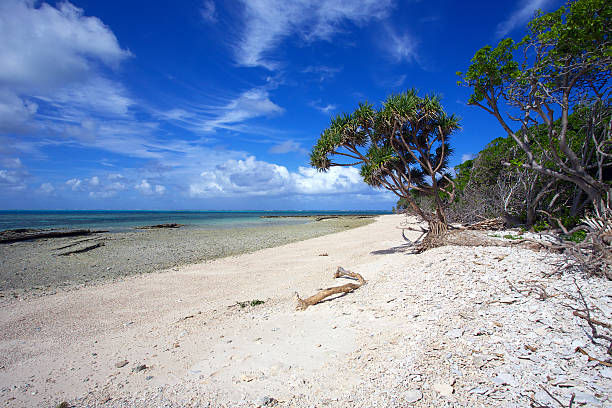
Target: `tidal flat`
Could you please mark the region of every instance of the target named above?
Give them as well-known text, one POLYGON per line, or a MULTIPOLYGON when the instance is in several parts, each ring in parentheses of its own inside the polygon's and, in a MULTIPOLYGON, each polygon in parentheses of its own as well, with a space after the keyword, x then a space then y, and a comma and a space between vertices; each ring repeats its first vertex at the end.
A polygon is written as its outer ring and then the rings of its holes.
POLYGON ((185 228, 161 229, 136 229, 126 232, 106 232, 87 237, 74 237, 43 239, 0 244, 0 297, 23 297, 38 296, 98 282, 119 279, 128 276, 155 272, 183 265, 252 252, 260 249, 269 248, 362 226, 373 222, 373 218, 351 217, 341 217, 310 222, 303 224, 266 226, 246 228, 203 229, 185 228), (102 244, 85 252, 63 255, 70 250, 92 246, 102 244))

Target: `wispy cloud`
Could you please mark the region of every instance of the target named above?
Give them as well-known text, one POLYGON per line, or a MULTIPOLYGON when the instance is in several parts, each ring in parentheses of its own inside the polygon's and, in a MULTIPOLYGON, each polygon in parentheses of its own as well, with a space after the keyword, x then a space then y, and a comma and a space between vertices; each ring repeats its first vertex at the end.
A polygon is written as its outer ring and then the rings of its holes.
POLYGON ((308 152, 300 143, 293 140, 287 140, 280 143, 273 145, 269 150, 270 153, 277 154, 284 154, 292 152, 306 153, 308 152))
POLYGON ((348 2, 341 0, 330 0, 323 2, 312 0, 296 1, 274 0, 242 0, 244 7, 244 28, 235 47, 235 54, 238 65, 255 67, 260 66, 272 70, 276 69, 279 65, 279 60, 271 55, 284 39, 291 35, 298 34, 304 41, 329 40, 337 33, 343 29, 346 23, 362 25, 374 20, 379 20, 387 16, 391 9, 392 0, 357 0, 348 2))
POLYGON ((417 51, 418 43, 417 39, 408 32, 399 33, 390 27, 387 31, 387 40, 382 42, 381 43, 384 49, 395 63, 400 63, 405 62, 409 63, 414 62, 418 62, 418 55, 417 51))
POLYGON ((201 15, 204 20, 210 23, 217 23, 217 14, 215 2, 212 0, 204 0, 201 7, 200 12, 201 15))
POLYGON ((285 110, 270 100, 268 91, 261 88, 254 88, 240 94, 241 95, 224 106, 212 109, 212 112, 215 117, 203 123, 203 130, 210 131, 220 128, 232 129, 232 125, 239 124, 253 118, 262 117, 267 117, 282 114, 285 110))
POLYGON ((343 67, 333 67, 322 65, 310 65, 305 68, 302 72, 317 75, 320 82, 323 82, 334 78, 336 74, 342 71, 343 67))
POLYGON ((525 26, 528 21, 533 17, 536 10, 541 9, 555 2, 555 0, 521 0, 519 7, 510 14, 507 19, 498 24, 496 32, 496 36, 499 38, 503 37, 507 35, 516 28, 520 26, 525 26))
POLYGON ((316 109, 325 114, 329 114, 337 109, 337 105, 331 104, 322 104, 320 99, 316 101, 313 101, 308 104, 315 109, 316 109))

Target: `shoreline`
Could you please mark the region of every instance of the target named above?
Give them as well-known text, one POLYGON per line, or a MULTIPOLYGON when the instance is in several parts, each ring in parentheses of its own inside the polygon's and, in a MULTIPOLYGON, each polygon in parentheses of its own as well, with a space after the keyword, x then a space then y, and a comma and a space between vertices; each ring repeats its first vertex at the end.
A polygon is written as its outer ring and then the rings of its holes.
POLYGON ((19 298, 52 294, 60 290, 68 290, 107 281, 114 281, 127 276, 154 273, 168 269, 230 256, 239 255, 362 226, 373 221, 359 217, 344 217, 337 219, 332 219, 292 225, 280 225, 234 228, 201 228, 137 229, 121 232, 104 232, 89 236, 63 237, 6 243, 0 243, 0 298, 19 298), (81 253, 67 254, 71 251, 84 251, 81 253))

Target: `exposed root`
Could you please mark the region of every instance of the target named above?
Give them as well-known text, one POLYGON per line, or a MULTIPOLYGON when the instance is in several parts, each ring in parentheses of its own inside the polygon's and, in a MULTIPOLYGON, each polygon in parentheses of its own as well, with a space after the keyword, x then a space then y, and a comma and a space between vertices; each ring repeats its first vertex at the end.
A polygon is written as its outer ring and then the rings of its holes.
POLYGON ((366 282, 360 274, 348 271, 339 266, 334 275, 334 278, 345 277, 349 277, 357 280, 359 283, 348 283, 344 285, 325 289, 305 299, 300 298, 297 292, 295 293, 294 297, 296 301, 296 310, 305 310, 310 306, 314 305, 320 302, 324 299, 335 294, 344 293, 349 293, 364 285, 366 282))

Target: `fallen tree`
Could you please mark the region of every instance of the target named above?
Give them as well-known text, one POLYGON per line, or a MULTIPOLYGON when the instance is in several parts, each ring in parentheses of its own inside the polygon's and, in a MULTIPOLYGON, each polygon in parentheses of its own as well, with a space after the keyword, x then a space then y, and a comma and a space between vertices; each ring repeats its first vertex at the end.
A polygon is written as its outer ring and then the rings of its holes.
POLYGON ((339 266, 334 275, 334 278, 347 277, 357 280, 359 283, 349 283, 340 286, 324 289, 314 295, 304 299, 300 298, 297 292, 295 293, 294 297, 296 301, 296 310, 305 310, 310 306, 314 305, 335 294, 344 293, 342 294, 350 293, 367 283, 365 280, 359 273, 350 272, 339 266))

